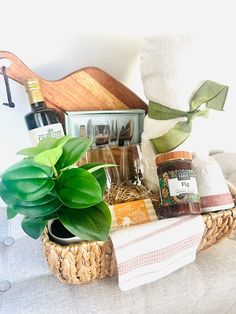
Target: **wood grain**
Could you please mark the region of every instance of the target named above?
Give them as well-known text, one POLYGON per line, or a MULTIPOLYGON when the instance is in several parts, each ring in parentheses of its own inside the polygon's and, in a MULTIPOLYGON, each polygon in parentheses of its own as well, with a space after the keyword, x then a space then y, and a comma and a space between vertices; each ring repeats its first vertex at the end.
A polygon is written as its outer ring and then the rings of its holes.
MULTIPOLYGON (((47 106, 51 108, 55 108, 64 120, 64 111, 108 110, 125 110, 138 108, 147 111, 147 104, 140 98, 123 84, 101 69, 96 67, 86 67, 78 70, 58 80, 45 80, 32 71, 16 56, 10 52, 4 51, 0 51, 0 59, 7 58, 12 64, 6 70, 7 75, 12 79, 22 84, 23 84, 26 79, 33 77, 37 77, 40 82, 47 106)), ((0 75, 2 73, 0 67, 0 75)))

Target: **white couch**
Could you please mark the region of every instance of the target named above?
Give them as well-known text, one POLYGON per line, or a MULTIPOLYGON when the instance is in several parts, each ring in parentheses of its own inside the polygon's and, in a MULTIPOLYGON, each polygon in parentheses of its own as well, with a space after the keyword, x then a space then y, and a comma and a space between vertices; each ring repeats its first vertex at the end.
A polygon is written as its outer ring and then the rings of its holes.
MULTIPOLYGON (((190 314, 236 314, 236 234, 216 245, 204 251, 198 253, 197 258, 195 262, 158 281, 127 292, 121 292, 118 287, 117 277, 94 281, 84 285, 72 286, 61 283, 51 274, 43 255, 40 240, 35 241, 24 234, 20 227, 20 217, 7 221, 4 206, 0 210, 0 314, 45 314, 108 313, 131 313, 190 314)), ((232 158, 231 173, 236 159, 236 153, 232 158)), ((218 157, 219 164, 221 159, 226 168, 225 160, 222 155, 218 157)))

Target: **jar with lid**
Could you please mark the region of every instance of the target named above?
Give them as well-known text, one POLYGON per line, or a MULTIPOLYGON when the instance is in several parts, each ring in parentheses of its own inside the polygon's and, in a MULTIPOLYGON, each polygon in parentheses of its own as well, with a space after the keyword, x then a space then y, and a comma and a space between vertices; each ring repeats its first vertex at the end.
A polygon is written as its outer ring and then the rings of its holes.
POLYGON ((161 154, 156 156, 157 174, 158 174, 160 190, 161 205, 158 211, 159 218, 166 218, 184 215, 199 214, 201 213, 200 200, 195 175, 192 169, 192 153, 185 151, 172 151, 167 153, 161 154))

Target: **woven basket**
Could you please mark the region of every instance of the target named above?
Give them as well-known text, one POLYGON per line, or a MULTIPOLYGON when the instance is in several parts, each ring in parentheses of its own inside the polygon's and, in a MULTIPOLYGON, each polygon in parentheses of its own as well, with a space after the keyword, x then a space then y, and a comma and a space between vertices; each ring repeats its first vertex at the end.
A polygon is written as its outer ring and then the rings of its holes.
MULTIPOLYGON (((64 246, 55 243, 49 240, 47 228, 45 228, 42 238, 44 252, 51 270, 60 281, 70 284, 79 284, 86 283, 94 279, 99 279, 114 276, 117 272, 116 260, 112 243, 110 239, 104 242, 94 242, 86 241, 76 244, 72 244, 64 246)), ((201 242, 198 248, 198 251, 203 250, 217 243, 226 237, 230 235, 232 231, 236 228, 236 207, 234 209, 216 212, 202 215, 205 223, 205 231, 201 242)))

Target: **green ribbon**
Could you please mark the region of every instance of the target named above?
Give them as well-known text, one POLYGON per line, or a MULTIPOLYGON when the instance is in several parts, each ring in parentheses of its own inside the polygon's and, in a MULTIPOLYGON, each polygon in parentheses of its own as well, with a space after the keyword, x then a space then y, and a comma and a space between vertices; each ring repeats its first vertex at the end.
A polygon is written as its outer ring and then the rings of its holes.
POLYGON ((166 133, 164 135, 150 140, 152 144, 155 153, 157 154, 167 152, 173 150, 181 144, 188 138, 191 133, 192 126, 192 122, 194 118, 199 117, 208 118, 209 110, 210 109, 221 111, 223 111, 224 106, 228 90, 228 86, 225 86, 212 81, 207 80, 203 84, 195 93, 191 99, 190 104, 190 110, 186 112, 181 110, 173 109, 152 101, 149 102, 148 116, 152 119, 161 120, 166 120, 184 117, 186 118, 186 121, 179 122, 166 133), (204 108, 199 108, 202 106, 204 108))

